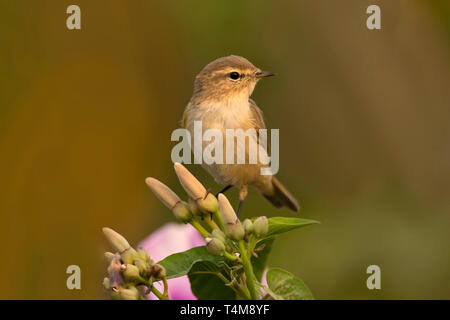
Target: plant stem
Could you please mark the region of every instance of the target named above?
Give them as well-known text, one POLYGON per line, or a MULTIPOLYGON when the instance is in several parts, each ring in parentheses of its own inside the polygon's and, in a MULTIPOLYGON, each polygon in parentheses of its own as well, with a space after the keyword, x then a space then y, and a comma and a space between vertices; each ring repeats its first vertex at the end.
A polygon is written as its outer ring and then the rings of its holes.
POLYGON ((213 213, 214 216, 217 220, 219 224, 220 228, 224 233, 225 231, 225 225, 221 217, 220 212, 221 211, 217 210, 213 213))
POLYGON ((250 299, 250 295, 247 288, 244 286, 240 286, 236 288, 230 284, 232 283, 224 276, 220 272, 208 271, 196 271, 198 272, 193 272, 190 274, 212 274, 217 276, 223 281, 225 285, 229 286, 235 293, 242 296, 247 299, 250 299))
POLYGON ((194 219, 193 218, 190 222, 191 225, 200 232, 201 235, 205 238, 210 236, 210 233, 205 229, 203 227, 199 222, 194 219))
POLYGON ((256 287, 256 277, 255 277, 251 263, 247 253, 247 248, 245 247, 245 243, 242 239, 238 242, 239 246, 239 249, 243 266, 246 277, 246 283, 249 290, 251 299, 255 300, 259 298, 258 297, 256 287))
POLYGON ((240 291, 243 297, 244 298, 248 300, 251 300, 251 296, 248 288, 243 284, 242 284, 240 285, 239 286, 239 290, 240 288, 239 292, 240 291))
POLYGON ((255 248, 257 241, 256 237, 255 237, 252 235, 250 235, 250 239, 248 245, 248 256, 250 256, 251 258, 252 253, 255 248))
POLYGON ((204 220, 209 226, 212 230, 217 229, 219 229, 218 225, 213 221, 209 215, 208 213, 204 218, 204 220))
POLYGON ((166 276, 165 278, 164 276, 163 281, 164 289, 163 296, 167 297, 168 299, 168 284, 166 276))
POLYGON ((159 298, 157 299, 164 300, 170 300, 168 296, 163 294, 151 284, 150 283, 146 281, 145 283, 146 285, 151 291, 154 294, 159 298))

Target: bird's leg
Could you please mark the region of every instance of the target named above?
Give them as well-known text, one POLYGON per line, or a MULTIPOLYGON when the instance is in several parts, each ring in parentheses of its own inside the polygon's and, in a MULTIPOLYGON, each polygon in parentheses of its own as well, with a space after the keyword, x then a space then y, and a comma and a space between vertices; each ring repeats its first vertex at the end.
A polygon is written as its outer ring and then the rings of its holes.
POLYGON ((236 212, 238 218, 244 202, 244 201, 248 194, 248 189, 247 185, 243 185, 240 190, 239 197, 239 203, 237 213, 236 212))
POLYGON ((225 187, 220 191, 216 194, 216 196, 217 198, 220 193, 224 194, 226 191, 232 187, 232 185, 228 185, 225 187))
POLYGON ((236 214, 239 219, 240 212, 242 208, 244 201, 245 200, 240 200, 239 202, 238 209, 236 213, 236 214))

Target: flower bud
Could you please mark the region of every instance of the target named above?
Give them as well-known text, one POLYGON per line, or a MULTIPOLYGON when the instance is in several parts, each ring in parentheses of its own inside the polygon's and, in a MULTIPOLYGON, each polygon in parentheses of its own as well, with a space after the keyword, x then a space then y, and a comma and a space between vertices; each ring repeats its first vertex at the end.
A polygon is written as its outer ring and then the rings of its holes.
POLYGON ((228 200, 223 194, 219 194, 219 203, 221 216, 225 224, 225 230, 227 235, 233 240, 238 241, 243 239, 245 234, 244 229, 236 215, 234 210, 228 200))
POLYGON ((148 263, 140 259, 135 259, 134 264, 139 270, 139 273, 142 274, 146 274, 147 270, 148 272, 149 265, 148 263))
POLYGON ((216 238, 206 238, 206 245, 208 252, 212 254, 212 255, 219 256, 223 255, 225 251, 225 246, 224 244, 220 239, 216 238))
POLYGON ((172 211, 177 219, 182 222, 187 223, 192 220, 192 215, 191 211, 190 211, 187 203, 183 201, 179 201, 173 208, 172 211))
POLYGON ((225 225, 225 229, 228 236, 230 238, 235 241, 238 241, 243 239, 245 235, 245 233, 244 229, 239 220, 238 220, 234 223, 229 223, 225 225))
POLYGON ((120 299, 125 300, 138 300, 139 298, 139 293, 136 287, 133 287, 131 286, 127 288, 120 287, 118 288, 118 292, 120 299))
POLYGON ((113 230, 109 228, 106 227, 102 229, 105 236, 112 246, 119 252, 121 252, 129 248, 130 246, 127 240, 121 235, 113 230))
POLYGON ((219 209, 219 205, 217 199, 213 194, 209 193, 205 196, 207 197, 201 197, 203 198, 197 200, 197 204, 200 209, 204 212, 211 213, 216 211, 219 209))
POLYGON ((118 286, 122 284, 123 282, 122 276, 121 276, 119 272, 118 274, 110 276, 109 283, 110 283, 110 287, 113 288, 118 286))
POLYGON ((226 197, 226 196, 221 193, 218 196, 220 210, 221 216, 225 224, 229 223, 233 223, 238 219, 233 208, 230 203, 226 197))
POLYGON ((157 198, 168 208, 172 210, 181 199, 168 187, 164 184, 158 180, 151 177, 147 177, 145 181, 157 198))
POLYGON ((253 231, 256 237, 261 238, 265 236, 268 232, 268 220, 266 216, 259 216, 253 223, 253 231))
POLYGON ((251 220, 249 219, 245 219, 243 222, 243 226, 245 231, 247 234, 251 234, 253 231, 253 224, 251 220))
POLYGON ((107 269, 107 272, 109 276, 110 287, 117 286, 121 284, 122 284, 123 280, 121 274, 121 266, 120 257, 119 255, 115 255, 115 256, 111 262, 107 269))
POLYGON ((174 166, 175 171, 182 186, 190 197, 194 200, 202 199, 206 194, 206 190, 202 184, 180 163, 175 163, 174 166))
POLYGON ((189 222, 192 217, 192 215, 187 204, 180 199, 171 189, 161 182, 156 179, 150 177, 146 179, 146 183, 161 202, 174 213, 175 217, 182 222, 186 223, 189 222))
POLYGON ((112 286, 110 290, 110 295, 111 299, 116 300, 121 300, 121 297, 119 291, 119 287, 112 286))
POLYGON ((195 201, 190 198, 188 200, 188 205, 189 209, 194 216, 203 216, 203 214, 198 207, 196 201, 195 201))
POLYGON ((105 258, 109 264, 110 262, 111 264, 112 259, 113 260, 115 256, 116 255, 110 252, 105 252, 104 254, 105 258))
POLYGON ((105 277, 103 281, 103 286, 105 289, 106 290, 110 290, 111 288, 110 281, 108 277, 105 277))
POLYGON ((129 248, 123 251, 120 255, 123 262, 128 264, 132 264, 136 258, 139 258, 139 256, 134 248, 130 247, 129 248))
POLYGON ((115 256, 108 266, 107 271, 110 276, 116 273, 119 273, 120 271, 121 263, 119 259, 115 256))
POLYGON ((156 264, 154 265, 153 265, 151 269, 151 273, 154 278, 158 280, 160 280, 166 277, 166 272, 165 268, 162 265, 156 264))
POLYGON ((139 280, 140 278, 140 274, 139 269, 137 266, 130 264, 123 264, 121 267, 122 274, 124 278, 127 282, 134 282, 139 280))
POLYGON ((214 229, 211 234, 213 238, 215 238, 221 240, 223 242, 227 241, 226 240, 226 237, 224 233, 219 229, 214 229))
POLYGON ((145 249, 141 247, 142 248, 138 248, 137 252, 139 259, 143 260, 145 262, 150 262, 151 260, 150 256, 146 250, 145 249))

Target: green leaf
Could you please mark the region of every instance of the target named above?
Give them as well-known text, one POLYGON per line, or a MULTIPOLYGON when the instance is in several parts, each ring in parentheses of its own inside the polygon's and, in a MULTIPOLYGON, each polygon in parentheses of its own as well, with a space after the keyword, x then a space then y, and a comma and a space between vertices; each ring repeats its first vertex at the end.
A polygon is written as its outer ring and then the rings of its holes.
POLYGON ((273 243, 275 239, 275 237, 269 237, 271 238, 266 238, 261 241, 257 242, 256 248, 261 247, 259 246, 264 245, 264 247, 262 251, 257 252, 258 258, 257 258, 253 256, 251 257, 251 261, 255 275, 258 281, 261 281, 262 276, 267 264, 268 257, 271 251, 271 248, 273 243))
POLYGON ((198 299, 203 300, 232 300, 236 299, 236 294, 230 287, 226 286, 224 282, 220 277, 223 276, 221 266, 207 260, 194 263, 188 275, 191 285, 191 290, 198 299))
POLYGON ((218 264, 224 261, 223 257, 211 255, 207 250, 205 246, 198 246, 200 247, 195 247, 183 252, 173 254, 157 263, 161 265, 166 269, 167 279, 176 278, 188 274, 192 267, 196 262, 203 261, 209 261, 218 264))
POLYGON ((318 221, 306 219, 291 217, 273 217, 268 219, 269 225, 269 230, 267 236, 271 236, 289 231, 298 228, 310 225, 319 223, 318 221))
POLYGON ((270 291, 273 292, 273 298, 279 300, 312 300, 313 296, 309 288, 305 285, 303 281, 297 278, 291 273, 287 271, 280 268, 271 268, 267 273, 267 281, 270 291))

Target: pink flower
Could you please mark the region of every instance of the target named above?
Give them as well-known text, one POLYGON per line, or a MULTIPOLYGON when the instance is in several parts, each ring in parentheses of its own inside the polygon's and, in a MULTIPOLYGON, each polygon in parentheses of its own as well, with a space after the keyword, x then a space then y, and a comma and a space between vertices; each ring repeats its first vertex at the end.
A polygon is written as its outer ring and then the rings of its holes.
MULTIPOLYGON (((188 250, 197 246, 201 246, 205 244, 204 240, 198 232, 191 225, 187 224, 168 223, 158 229, 142 241, 138 246, 143 248, 149 253, 152 260, 157 262, 172 254, 188 250)), ((180 277, 168 280, 169 292, 169 298, 173 300, 197 300, 191 290, 189 280, 187 276, 180 277)), ((163 288, 161 281, 154 284, 156 288, 162 292, 163 288)), ((157 299, 152 293, 147 296, 150 299, 157 299)))
MULTIPOLYGON (((267 281, 266 275, 267 275, 268 268, 266 267, 262 275, 261 283, 262 285, 267 287, 268 286, 267 281)), ((267 292, 266 292, 263 287, 261 290, 262 292, 262 296, 266 295, 267 292)))

